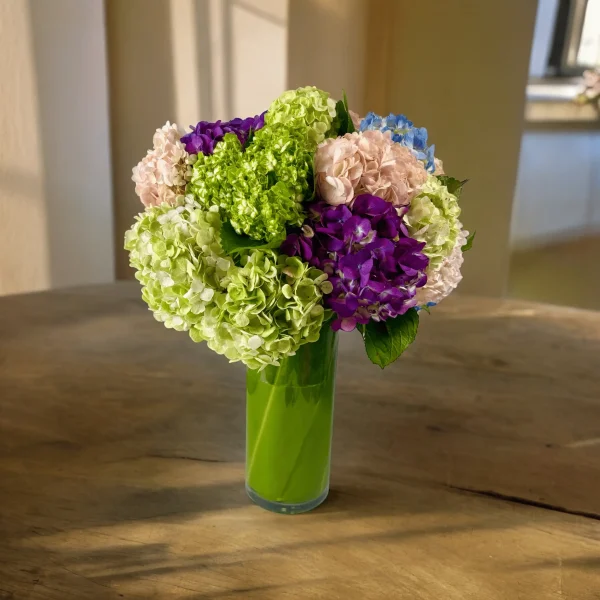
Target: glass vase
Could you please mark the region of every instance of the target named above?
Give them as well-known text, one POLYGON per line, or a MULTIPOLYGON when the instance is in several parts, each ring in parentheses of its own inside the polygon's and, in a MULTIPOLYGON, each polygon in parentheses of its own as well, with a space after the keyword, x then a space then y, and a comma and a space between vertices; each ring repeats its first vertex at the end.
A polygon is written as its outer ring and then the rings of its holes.
POLYGON ((250 498, 261 507, 278 513, 295 514, 311 510, 324 502, 329 490, 329 483, 337 343, 337 334, 325 323, 318 341, 301 346, 294 356, 283 359, 279 367, 269 366, 260 372, 247 369, 246 476, 246 489, 250 498))

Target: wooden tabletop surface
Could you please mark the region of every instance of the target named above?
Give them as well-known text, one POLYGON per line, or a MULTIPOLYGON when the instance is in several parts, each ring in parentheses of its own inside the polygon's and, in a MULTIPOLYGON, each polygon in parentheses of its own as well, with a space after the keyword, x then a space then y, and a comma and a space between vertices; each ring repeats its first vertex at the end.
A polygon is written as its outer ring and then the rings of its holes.
POLYGON ((402 359, 383 372, 368 362, 357 333, 342 335, 338 372, 331 491, 328 501, 312 513, 292 517, 268 513, 249 503, 244 490, 244 370, 154 321, 140 300, 137 283, 122 284, 0 298, 0 599, 86 600, 99 598, 338 599, 477 600, 600 599, 600 313, 508 301, 453 297, 421 319, 421 335, 402 359))

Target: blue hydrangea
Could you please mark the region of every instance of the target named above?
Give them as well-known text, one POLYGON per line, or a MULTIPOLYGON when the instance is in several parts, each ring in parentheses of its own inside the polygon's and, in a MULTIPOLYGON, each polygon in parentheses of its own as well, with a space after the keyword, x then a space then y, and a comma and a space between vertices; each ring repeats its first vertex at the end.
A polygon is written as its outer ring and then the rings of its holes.
POLYGON ((391 113, 386 117, 382 117, 370 111, 361 122, 360 127, 360 131, 372 130, 391 131, 393 141, 398 143, 410 149, 418 160, 423 162, 427 171, 433 173, 435 168, 434 159, 434 155, 435 145, 427 146, 427 140, 428 134, 426 128, 415 127, 412 121, 403 115, 395 115, 391 113))

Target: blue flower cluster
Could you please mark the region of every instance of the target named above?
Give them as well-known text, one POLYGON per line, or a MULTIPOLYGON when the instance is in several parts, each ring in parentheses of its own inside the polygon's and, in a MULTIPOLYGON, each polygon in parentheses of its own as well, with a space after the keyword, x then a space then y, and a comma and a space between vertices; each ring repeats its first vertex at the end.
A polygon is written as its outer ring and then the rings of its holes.
POLYGON ((427 171, 431 173, 435 170, 434 157, 435 145, 427 146, 427 140, 428 134, 426 128, 415 127, 412 121, 403 115, 395 115, 391 113, 386 117, 382 117, 370 111, 361 122, 360 127, 360 131, 373 130, 390 131, 392 135, 392 140, 410 149, 418 160, 423 162, 427 171))

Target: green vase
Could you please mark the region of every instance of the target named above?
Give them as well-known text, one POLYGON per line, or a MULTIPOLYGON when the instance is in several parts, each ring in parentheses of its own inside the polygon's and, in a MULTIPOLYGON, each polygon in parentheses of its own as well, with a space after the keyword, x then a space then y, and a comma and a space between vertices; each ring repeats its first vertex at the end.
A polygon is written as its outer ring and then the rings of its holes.
POLYGON ((246 479, 246 487, 249 497, 261 507, 278 513, 295 514, 311 510, 324 502, 329 490, 329 483, 337 343, 337 334, 325 323, 318 341, 301 346, 295 355, 282 360, 279 367, 270 366, 259 372, 247 369, 246 479))

